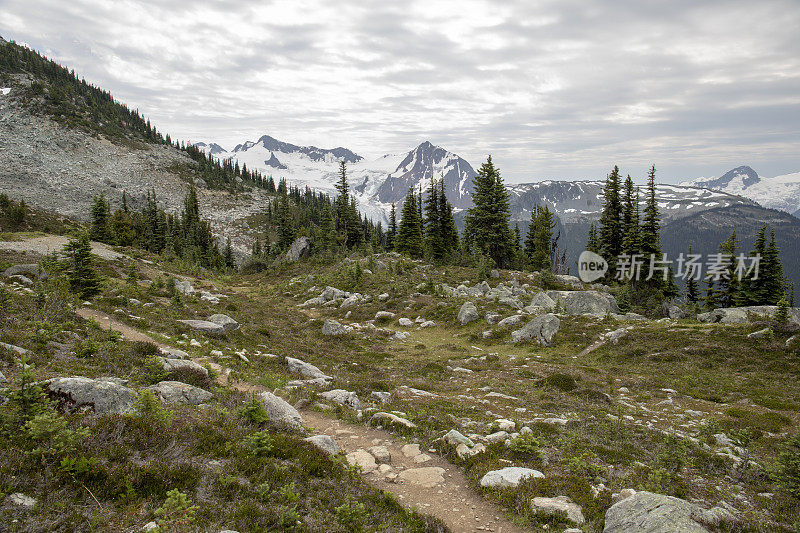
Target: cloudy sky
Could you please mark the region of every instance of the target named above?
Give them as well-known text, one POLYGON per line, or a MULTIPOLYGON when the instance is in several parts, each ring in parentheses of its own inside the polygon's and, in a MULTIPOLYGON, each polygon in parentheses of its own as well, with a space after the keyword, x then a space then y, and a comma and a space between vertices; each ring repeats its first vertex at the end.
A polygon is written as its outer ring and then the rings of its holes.
POLYGON ((640 0, 410 1, 266 1, 0 0, 0 35, 40 50, 144 113, 162 130, 183 139, 216 141, 227 148, 266 133, 290 143, 325 147, 344 146, 366 157, 407 150, 426 139, 457 153, 477 166, 490 152, 508 182, 603 177, 615 162, 640 180, 652 162, 665 182, 718 174, 745 163, 767 176, 800 171, 800 4, 797 0, 725 1, 676 0, 645 2, 640 0))

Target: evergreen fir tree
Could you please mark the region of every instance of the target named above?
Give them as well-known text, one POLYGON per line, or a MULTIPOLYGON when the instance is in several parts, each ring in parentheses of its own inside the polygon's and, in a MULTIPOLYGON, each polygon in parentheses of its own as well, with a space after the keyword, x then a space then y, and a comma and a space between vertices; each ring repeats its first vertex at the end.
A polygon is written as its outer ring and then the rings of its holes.
POLYGON ((395 247, 395 243, 397 234, 397 230, 396 209, 395 203, 392 203, 390 212, 389 223, 386 240, 386 247, 387 251, 393 251, 395 247))
POLYGON ((774 227, 770 231, 770 241, 766 248, 765 254, 762 263, 762 270, 764 277, 761 294, 760 305, 776 305, 785 293, 785 283, 782 265, 779 256, 779 250, 775 240, 775 236, 774 227))
POLYGON ((459 239, 458 232, 453 214, 453 208, 446 196, 444 180, 440 180, 439 201, 441 233, 444 255, 446 257, 450 256, 456 252, 459 246, 459 239))
POLYGON ((546 205, 544 207, 536 205, 532 211, 531 218, 525 245, 525 251, 532 269, 539 271, 552 270, 552 256, 553 230, 556 226, 556 222, 553 214, 546 205))
POLYGON ((620 183, 619 168, 615 165, 613 171, 608 175, 604 188, 604 196, 603 207, 599 222, 599 231, 598 246, 600 253, 609 264, 609 272, 608 277, 613 277, 616 270, 617 257, 623 252, 622 206, 620 195, 620 183))
POLYGON ((110 232, 110 207, 104 195, 102 194, 94 196, 91 212, 91 217, 90 236, 92 240, 107 243, 111 243, 110 232))
POLYGON ((424 248, 422 226, 422 222, 419 216, 416 194, 412 186, 404 202, 401 214, 401 219, 395 244, 395 250, 400 253, 407 255, 413 258, 422 258, 424 248))
POLYGON ((624 219, 623 253, 632 255, 641 253, 641 231, 639 223, 639 189, 635 187, 629 174, 625 183, 625 199, 623 221, 624 219))
POLYGON ((434 261, 439 261, 444 257, 445 253, 442 231, 438 189, 436 180, 432 179, 430 185, 425 205, 425 215, 424 224, 425 242, 427 250, 434 261))
POLYGON ((730 265, 727 269, 727 274, 720 279, 717 285, 717 290, 719 295, 718 302, 720 307, 734 307, 739 299, 739 283, 735 272, 736 264, 736 258, 739 242, 735 230, 734 230, 728 239, 720 245, 719 251, 730 259, 730 265))
POLYGON ((235 268, 235 261, 233 252, 230 238, 227 238, 226 243, 224 254, 224 261, 226 268, 235 268))
POLYGON ((596 224, 593 221, 590 225, 589 235, 586 250, 591 252, 598 253, 599 251, 599 243, 596 224))
POLYGON ((661 259, 662 255, 662 251, 660 239, 660 217, 656 197, 656 191, 655 176, 656 170, 653 164, 648 174, 648 178, 646 202, 643 216, 641 234, 641 241, 642 251, 645 257, 649 257, 652 253, 656 259, 661 259))
POLYGON ((476 247, 481 254, 490 258, 498 267, 503 268, 509 265, 512 259, 513 251, 513 236, 509 226, 510 212, 508 194, 499 172, 495 167, 490 155, 486 163, 482 165, 473 181, 474 188, 473 197, 474 206, 469 209, 465 222, 466 230, 465 235, 470 245, 476 247))
POLYGON ((86 300, 96 295, 100 292, 100 288, 101 280, 94 266, 94 261, 91 254, 91 246, 88 234, 83 233, 64 246, 64 254, 66 258, 66 271, 71 290, 86 300))
MULTIPOLYGON (((699 299, 698 286, 697 280, 692 276, 686 277, 686 298, 688 302, 693 303, 697 303, 699 299)), ((693 253, 690 245, 688 254, 689 252, 690 256, 693 253)))

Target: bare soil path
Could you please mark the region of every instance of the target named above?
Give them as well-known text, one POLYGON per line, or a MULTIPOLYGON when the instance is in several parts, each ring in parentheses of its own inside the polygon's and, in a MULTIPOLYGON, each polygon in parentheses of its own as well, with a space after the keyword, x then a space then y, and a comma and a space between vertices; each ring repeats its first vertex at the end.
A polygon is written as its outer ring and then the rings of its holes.
MULTIPOLYGON (((312 410, 303 410, 301 414, 305 424, 313 434, 327 434, 335 440, 344 454, 361 450, 365 451, 374 446, 386 446, 391 460, 381 470, 377 469, 363 473, 364 480, 374 487, 392 493, 401 504, 442 520, 454 533, 485 531, 499 533, 520 533, 524 531, 505 518, 495 505, 487 501, 473 490, 460 468, 429 450, 403 450, 403 446, 410 443, 387 431, 366 426, 350 424, 337 419, 330 418, 312 410)), ((88 308, 81 308, 76 312, 83 318, 96 320, 102 327, 120 332, 127 340, 152 342, 161 348, 171 348, 138 330, 116 320, 103 312, 88 308)), ((237 382, 229 384, 235 389, 250 393, 259 391, 264 388, 247 382, 237 382)), ((218 381, 222 385, 227 385, 227 372, 223 368, 218 381)))

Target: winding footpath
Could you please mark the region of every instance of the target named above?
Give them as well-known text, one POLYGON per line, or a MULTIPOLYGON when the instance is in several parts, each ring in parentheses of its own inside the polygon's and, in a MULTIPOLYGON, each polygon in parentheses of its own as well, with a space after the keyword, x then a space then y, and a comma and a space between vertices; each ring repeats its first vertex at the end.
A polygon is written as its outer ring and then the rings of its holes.
MULTIPOLYGON (((377 446, 384 446, 389 453, 383 464, 365 469, 363 479, 373 487, 393 494, 402 505, 440 519, 454 532, 476 532, 519 533, 525 531, 505 518, 495 505, 486 500, 475 492, 459 467, 452 464, 429 450, 419 450, 401 438, 387 431, 362 425, 349 424, 340 420, 327 417, 315 411, 306 409, 301 411, 304 423, 311 433, 329 435, 335 440, 343 454, 365 454, 367 449, 377 446)), ((89 308, 80 308, 76 313, 86 319, 94 319, 104 328, 119 331, 127 340, 152 342, 160 348, 171 348, 140 331, 116 320, 105 313, 89 308)), ((218 383, 248 393, 257 392, 266 389, 247 382, 227 383, 227 369, 218 366, 220 373, 218 383)), ((197 358, 199 363, 208 362, 197 358)))

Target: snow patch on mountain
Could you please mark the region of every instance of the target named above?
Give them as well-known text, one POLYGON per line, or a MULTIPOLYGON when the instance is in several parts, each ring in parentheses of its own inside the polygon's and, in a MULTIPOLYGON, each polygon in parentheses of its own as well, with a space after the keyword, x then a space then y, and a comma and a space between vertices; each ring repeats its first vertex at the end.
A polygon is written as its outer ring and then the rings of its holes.
POLYGON ((710 188, 731 194, 740 195, 750 199, 765 207, 776 209, 794 214, 800 212, 800 172, 782 175, 769 178, 760 176, 751 168, 747 166, 741 166, 729 171, 720 177, 700 178, 683 184, 710 188))

